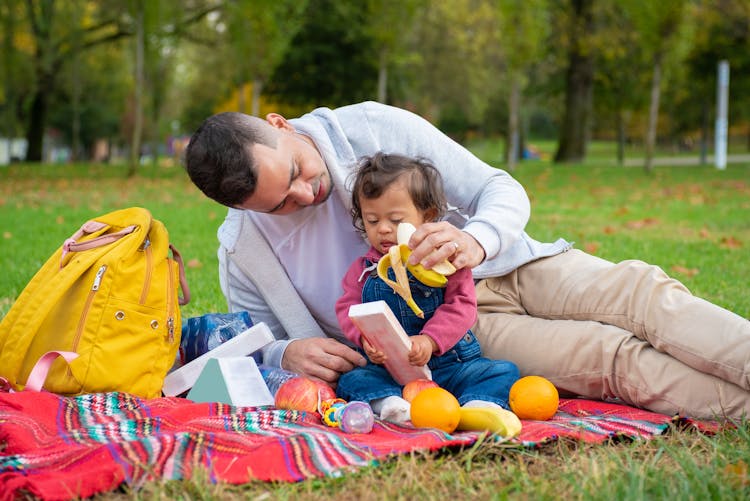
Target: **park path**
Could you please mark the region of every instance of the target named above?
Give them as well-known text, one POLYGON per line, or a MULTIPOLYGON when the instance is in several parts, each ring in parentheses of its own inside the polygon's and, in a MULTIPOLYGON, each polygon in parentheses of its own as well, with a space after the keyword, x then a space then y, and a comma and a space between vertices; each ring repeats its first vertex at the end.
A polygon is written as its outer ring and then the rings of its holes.
MULTIPOLYGON (((657 166, 662 166, 666 165, 673 166, 681 166, 700 165, 700 156, 675 156, 673 157, 655 157, 652 161, 652 165, 657 166)), ((733 154, 727 155, 727 163, 750 163, 750 153, 745 154, 733 154)), ((645 158, 625 158, 625 167, 643 167, 645 163, 645 158)), ((707 155, 706 162, 707 165, 714 165, 714 155, 707 155)))

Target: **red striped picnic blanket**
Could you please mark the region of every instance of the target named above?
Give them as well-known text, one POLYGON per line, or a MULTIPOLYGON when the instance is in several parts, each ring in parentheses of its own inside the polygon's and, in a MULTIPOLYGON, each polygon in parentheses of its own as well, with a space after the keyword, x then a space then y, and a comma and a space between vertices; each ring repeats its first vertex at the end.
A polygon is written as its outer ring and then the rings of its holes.
MULTIPOLYGON (((0 393, 0 500, 9 500, 28 494, 44 499, 70 499, 84 497, 114 489, 123 483, 136 487, 148 481, 190 478, 199 469, 212 481, 239 484, 256 479, 268 481, 297 481, 319 477, 340 475, 349 470, 375 464, 391 456, 417 450, 435 450, 447 447, 466 447, 479 440, 484 434, 469 432, 448 434, 432 429, 418 429, 377 421, 372 432, 367 434, 348 434, 322 424, 318 414, 263 407, 237 407, 216 403, 195 403, 181 398, 162 398, 143 400, 124 393, 106 393, 64 398, 47 392, 0 393)), ((544 422, 524 421, 523 433, 513 441, 523 448, 565 437, 591 442, 602 442, 616 436, 644 439, 663 433, 672 421, 670 417, 625 406, 585 400, 562 400, 558 413, 552 420, 544 422)))

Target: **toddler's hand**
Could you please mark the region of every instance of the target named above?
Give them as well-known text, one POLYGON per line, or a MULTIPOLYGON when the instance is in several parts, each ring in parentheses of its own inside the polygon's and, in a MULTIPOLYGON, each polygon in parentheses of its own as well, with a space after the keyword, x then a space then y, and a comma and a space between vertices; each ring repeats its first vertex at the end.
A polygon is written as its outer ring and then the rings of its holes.
POLYGON ((375 364, 382 365, 385 361, 387 357, 384 352, 378 350, 369 343, 366 338, 362 337, 362 346, 364 350, 371 362, 375 364))
POLYGON ((412 343, 412 347, 409 354, 409 361, 411 365, 420 366, 425 365, 430 359, 433 352, 437 349, 437 345, 431 337, 424 335, 410 336, 412 343))

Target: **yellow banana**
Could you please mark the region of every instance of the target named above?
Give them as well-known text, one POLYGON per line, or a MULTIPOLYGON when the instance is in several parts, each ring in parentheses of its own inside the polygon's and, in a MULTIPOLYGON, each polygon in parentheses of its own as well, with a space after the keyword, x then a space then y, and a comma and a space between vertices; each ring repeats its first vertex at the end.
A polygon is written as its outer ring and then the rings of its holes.
POLYGON ((488 431, 502 436, 506 438, 511 438, 517 436, 523 427, 520 420, 513 412, 497 407, 460 407, 460 420, 457 429, 463 431, 488 431))
MULTIPOLYGON (((430 287, 445 287, 447 283, 447 279, 445 275, 439 273, 433 269, 428 270, 420 264, 412 265, 406 264, 407 268, 417 280, 430 287)), ((405 244, 400 244, 398 247, 400 251, 402 262, 407 263, 412 250, 405 244)))
MULTIPOLYGON (((407 265, 407 267, 417 280, 430 287, 444 287, 447 282, 446 276, 455 273, 456 269, 449 261, 445 260, 437 264, 430 270, 425 269, 421 264, 411 265, 407 265)), ((401 254, 402 262, 408 262, 411 251, 408 246, 408 242, 411 236, 417 229, 410 223, 399 223, 397 230, 397 241, 401 254)))

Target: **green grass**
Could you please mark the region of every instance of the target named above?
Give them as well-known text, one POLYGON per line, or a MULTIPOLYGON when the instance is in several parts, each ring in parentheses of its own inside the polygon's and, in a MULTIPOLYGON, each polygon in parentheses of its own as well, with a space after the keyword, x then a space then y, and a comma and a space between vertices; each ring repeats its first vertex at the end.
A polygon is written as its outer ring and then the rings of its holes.
MULTIPOLYGON (((647 442, 619 442, 599 447, 565 441, 546 445, 538 450, 511 449, 498 444, 482 443, 468 450, 399 456, 381 465, 338 477, 285 485, 256 482, 241 486, 212 485, 203 478, 183 482, 151 483, 138 492, 126 491, 106 494, 105 499, 427 499, 745 499, 749 498, 750 428, 745 424, 712 437, 681 429, 647 442)), ((660 265, 696 293, 746 317, 750 316, 750 258, 750 165, 731 165, 723 173, 709 167, 657 167, 649 176, 640 169, 603 166, 589 160, 585 165, 556 166, 545 162, 521 163, 514 174, 526 187, 533 204, 529 233, 542 241, 562 237, 575 241, 577 246, 611 260, 638 258, 660 265)), ((4 315, 25 284, 55 249, 85 220, 108 211, 134 205, 146 206, 170 231, 171 239, 189 264, 187 272, 194 300, 182 310, 185 317, 226 309, 216 273, 216 232, 226 210, 201 196, 178 167, 144 167, 135 179, 124 178, 125 167, 77 165, 53 166, 15 165, 0 169, 0 264, 0 315, 4 315)), ((476 152, 494 164, 498 161, 488 153, 501 150, 494 143, 476 152)))
MULTIPOLYGON (((612 141, 592 140, 587 144, 584 164, 590 166, 617 165, 617 144, 612 141)), ((467 141, 467 146, 476 154, 490 163, 498 165, 504 162, 505 145, 502 138, 494 138, 478 137, 467 141)), ((542 160, 526 160, 524 164, 537 165, 547 163, 554 155, 557 149, 557 140, 537 139, 527 139, 527 146, 532 146, 541 152, 542 160)), ((692 150, 678 150, 674 146, 664 145, 657 145, 654 154, 655 158, 675 157, 682 158, 688 157, 698 160, 700 156, 700 149, 698 145, 694 146, 692 150)), ((745 137, 735 137, 728 145, 728 155, 745 155, 750 153, 750 145, 745 137)), ((641 141, 637 141, 632 144, 626 145, 624 152, 625 161, 631 160, 636 161, 645 157, 645 150, 641 141)), ((713 144, 709 144, 708 155, 713 155, 713 144)))

